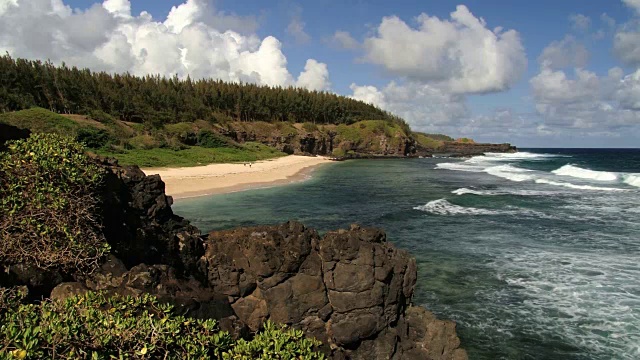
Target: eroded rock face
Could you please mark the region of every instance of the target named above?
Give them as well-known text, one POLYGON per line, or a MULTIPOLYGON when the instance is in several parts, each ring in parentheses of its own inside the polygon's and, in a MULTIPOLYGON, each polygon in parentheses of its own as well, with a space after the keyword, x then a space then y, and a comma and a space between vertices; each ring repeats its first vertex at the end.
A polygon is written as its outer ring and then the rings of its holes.
POLYGON ((422 329, 420 319, 405 317, 416 282, 416 263, 407 253, 386 242, 386 236, 382 230, 355 226, 350 229, 330 232, 321 238, 315 230, 308 229, 298 222, 289 222, 281 225, 248 228, 211 232, 205 246, 205 253, 198 264, 205 274, 208 284, 215 292, 227 295, 236 315, 254 331, 267 319, 297 327, 324 342, 334 358, 347 358, 378 359, 403 358, 405 349, 423 358, 450 359, 449 353, 458 348, 460 342, 455 335, 455 325, 448 322, 443 330, 438 330, 441 324, 434 325, 435 334, 429 333, 426 320, 422 329), (432 348, 431 339, 438 339, 432 348), (439 351, 442 356, 433 356, 439 351), (416 326, 423 331, 413 330, 416 326), (443 341, 441 334, 446 334, 443 341))
POLYGON ((147 176, 136 166, 120 167, 112 159, 97 158, 96 160, 109 170, 106 181, 102 211, 105 237, 112 247, 113 253, 129 267, 142 263, 171 265, 183 273, 197 274, 196 261, 203 254, 201 232, 184 219, 174 214, 171 209, 173 199, 165 194, 165 185, 158 175, 147 176))
POLYGON ((388 243, 383 230, 354 226, 350 229, 329 232, 322 237, 317 232, 297 222, 212 232, 205 237, 187 221, 173 214, 170 207, 172 200, 164 194, 164 183, 156 176, 146 176, 136 167, 121 167, 108 160, 98 159, 110 172, 105 193, 104 214, 105 234, 114 251, 94 275, 55 279, 50 297, 61 299, 90 290, 129 295, 149 293, 175 305, 187 316, 218 319, 222 328, 239 337, 250 337, 250 332, 258 330, 266 319, 296 327, 326 344, 323 350, 334 359, 424 359, 463 360, 466 356, 455 333, 455 323, 439 320, 422 308, 410 306, 416 280, 416 262, 408 253, 388 243))

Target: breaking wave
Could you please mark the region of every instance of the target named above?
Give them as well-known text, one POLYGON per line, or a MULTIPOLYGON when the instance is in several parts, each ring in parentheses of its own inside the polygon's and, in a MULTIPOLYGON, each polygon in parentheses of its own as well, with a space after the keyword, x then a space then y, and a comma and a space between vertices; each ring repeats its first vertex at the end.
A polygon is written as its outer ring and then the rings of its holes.
POLYGON ((496 196, 505 195, 528 196, 544 196, 555 195, 557 192, 549 191, 527 190, 516 190, 518 189, 510 190, 478 190, 466 188, 460 188, 451 192, 454 194, 458 195, 473 194, 471 195, 485 196, 496 196))
POLYGON ((601 181, 614 181, 618 179, 618 175, 615 173, 603 171, 596 171, 588 169, 584 169, 574 165, 569 164, 563 166, 558 169, 552 171, 555 175, 566 176, 590 180, 601 181))
POLYGON ((566 182, 554 181, 546 179, 536 179, 535 182, 540 184, 544 184, 556 186, 560 186, 573 189, 580 190, 606 191, 628 191, 625 189, 606 187, 602 187, 587 185, 579 185, 571 183, 566 182))
POLYGON ((416 210, 427 212, 432 214, 441 215, 496 215, 500 213, 492 210, 473 208, 474 207, 464 207, 453 204, 444 199, 438 199, 430 202, 424 205, 414 207, 415 211, 416 210))
POLYGON ((636 187, 640 187, 640 174, 626 174, 628 175, 623 175, 624 183, 636 187))

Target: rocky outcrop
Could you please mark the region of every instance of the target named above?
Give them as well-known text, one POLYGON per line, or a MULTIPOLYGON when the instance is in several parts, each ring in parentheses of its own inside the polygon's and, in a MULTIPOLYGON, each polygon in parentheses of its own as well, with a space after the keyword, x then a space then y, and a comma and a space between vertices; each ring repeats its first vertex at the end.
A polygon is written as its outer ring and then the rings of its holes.
POLYGON ((489 144, 475 143, 453 142, 444 142, 443 146, 437 149, 436 153, 451 156, 458 156, 463 157, 481 155, 488 152, 507 153, 517 152, 517 148, 509 144, 489 144))
POLYGON ((329 232, 323 236, 297 222, 276 225, 217 231, 203 237, 197 229, 171 211, 172 199, 164 194, 164 184, 158 176, 146 176, 136 167, 120 167, 112 160, 96 158, 108 171, 102 210, 105 235, 113 250, 98 271, 89 276, 74 274, 41 274, 33 269, 12 269, 22 273, 21 278, 0 274, 0 286, 26 284, 40 296, 60 299, 89 290, 130 295, 149 293, 175 305, 187 316, 219 319, 222 328, 239 337, 248 337, 268 319, 301 329, 325 343, 323 350, 334 359, 466 359, 466 353, 460 349, 453 322, 438 320, 423 308, 410 306, 416 282, 416 262, 408 253, 388 243, 383 230, 353 226, 349 229, 329 232))
POLYGON ((14 126, 8 125, 9 124, 0 123, 0 151, 5 150, 5 143, 10 140, 16 140, 21 139, 28 138, 30 134, 30 131, 26 129, 21 129, 14 126))
POLYGON ((374 359, 465 359, 466 353, 458 348, 459 343, 453 322, 438 322, 432 314, 409 306, 416 282, 416 262, 407 252, 397 249, 386 241, 386 234, 380 229, 353 227, 349 230, 332 231, 320 238, 317 232, 296 222, 289 222, 281 225, 248 228, 211 232, 205 245, 206 251, 200 262, 201 269, 205 272, 208 283, 216 293, 227 295, 237 317, 253 330, 257 330, 266 319, 294 326, 324 342, 333 358, 374 359))

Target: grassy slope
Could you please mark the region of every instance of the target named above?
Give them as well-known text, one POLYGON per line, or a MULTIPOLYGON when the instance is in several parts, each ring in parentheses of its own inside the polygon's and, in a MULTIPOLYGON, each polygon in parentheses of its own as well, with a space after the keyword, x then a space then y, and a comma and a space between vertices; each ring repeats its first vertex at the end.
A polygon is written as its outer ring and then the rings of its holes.
POLYGON ((197 166, 215 163, 248 162, 269 159, 286 155, 275 149, 262 144, 254 143, 247 143, 241 148, 207 148, 196 146, 189 147, 182 150, 174 150, 167 148, 139 149, 125 150, 121 153, 112 152, 99 149, 95 151, 98 155, 116 157, 122 165, 137 165, 141 167, 180 167, 197 166))
POLYGON ((102 123, 77 115, 63 116, 41 108, 34 108, 16 112, 0 114, 0 122, 31 130, 33 132, 45 132, 76 136, 81 129, 100 130, 107 133, 111 140, 109 145, 90 150, 100 155, 114 157, 118 159, 123 165, 137 165, 145 167, 197 166, 213 163, 237 162, 262 160, 284 156, 285 154, 273 148, 258 143, 234 144, 224 144, 218 147, 187 146, 183 144, 175 144, 175 139, 186 132, 196 130, 210 130, 212 125, 202 120, 187 124, 183 123, 169 125, 164 129, 150 132, 145 130, 141 124, 135 124, 118 121, 102 123))

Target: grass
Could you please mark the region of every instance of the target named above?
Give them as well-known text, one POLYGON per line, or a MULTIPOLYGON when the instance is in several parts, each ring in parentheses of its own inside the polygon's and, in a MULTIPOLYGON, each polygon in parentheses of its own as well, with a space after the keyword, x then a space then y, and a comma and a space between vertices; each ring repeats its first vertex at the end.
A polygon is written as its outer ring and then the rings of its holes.
POLYGON ((25 110, 0 114, 0 122, 15 126, 22 129, 28 129, 34 132, 38 132, 55 133, 65 135, 75 135, 79 129, 84 126, 68 118, 42 108, 32 108, 25 110))
POLYGON ((174 150, 166 148, 143 149, 125 150, 121 153, 116 153, 103 150, 97 150, 96 154, 117 158, 122 165, 137 165, 141 167, 185 167, 198 166, 215 163, 250 162, 275 158, 285 156, 286 154, 265 145, 256 143, 247 143, 239 148, 206 148, 194 146, 183 150, 174 150))

